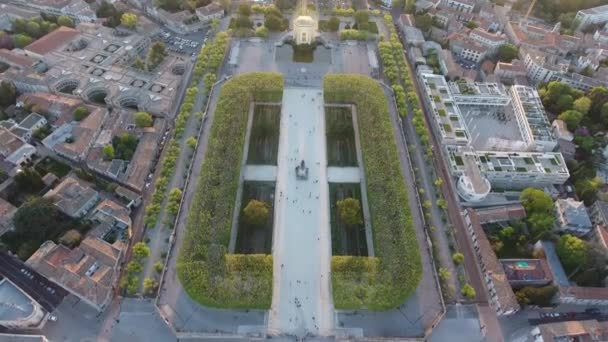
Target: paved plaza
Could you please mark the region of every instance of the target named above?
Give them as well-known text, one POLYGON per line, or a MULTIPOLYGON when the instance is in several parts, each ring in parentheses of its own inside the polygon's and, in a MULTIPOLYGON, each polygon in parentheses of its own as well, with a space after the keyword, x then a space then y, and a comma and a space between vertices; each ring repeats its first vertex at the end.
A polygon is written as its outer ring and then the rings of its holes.
POLYGON ((277 194, 275 201, 275 226, 273 244, 274 268, 274 288, 272 306, 269 314, 268 331, 270 335, 290 335, 300 337, 315 335, 327 336, 333 334, 334 316, 330 282, 330 268, 331 248, 327 174, 325 150, 325 130, 322 89, 317 88, 284 88, 277 179, 277 194), (309 169, 307 179, 297 179, 295 169, 303 159, 309 169))

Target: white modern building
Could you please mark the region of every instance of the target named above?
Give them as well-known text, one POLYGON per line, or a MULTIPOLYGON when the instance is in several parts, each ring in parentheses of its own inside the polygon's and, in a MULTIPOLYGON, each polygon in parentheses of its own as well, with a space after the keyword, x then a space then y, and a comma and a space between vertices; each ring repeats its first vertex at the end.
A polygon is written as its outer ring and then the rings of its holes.
POLYGON ((590 25, 599 24, 603 23, 608 22, 608 5, 600 6, 581 10, 575 15, 575 20, 580 21, 579 28, 582 29, 590 25))
POLYGON ((469 13, 473 12, 473 10, 475 6, 475 2, 471 0, 441 0, 441 4, 457 11, 469 13))
POLYGON ((490 83, 479 83, 468 81, 446 82, 444 77, 423 69, 418 69, 418 78, 426 94, 423 98, 427 112, 431 112, 434 118, 432 125, 433 129, 440 138, 451 165, 452 174, 457 180, 456 187, 459 194, 465 201, 476 202, 483 200, 489 193, 492 187, 496 188, 517 190, 532 186, 541 187, 564 183, 570 176, 562 154, 553 152, 557 144, 551 126, 545 114, 539 95, 534 88, 517 85, 506 89, 502 84, 490 83))

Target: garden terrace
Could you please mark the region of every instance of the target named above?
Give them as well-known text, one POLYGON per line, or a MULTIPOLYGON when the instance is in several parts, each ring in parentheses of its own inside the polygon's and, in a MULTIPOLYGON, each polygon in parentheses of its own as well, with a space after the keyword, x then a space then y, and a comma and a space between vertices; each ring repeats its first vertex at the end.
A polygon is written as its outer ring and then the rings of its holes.
POLYGON ((324 82, 325 103, 336 103, 354 104, 357 109, 359 126, 366 129, 359 129, 367 187, 367 193, 370 210, 376 257, 334 256, 332 260, 332 286, 335 307, 339 309, 360 309, 385 310, 396 307, 404 302, 415 290, 421 277, 421 263, 418 246, 409 209, 408 200, 399 163, 398 153, 385 94, 379 84, 364 75, 325 75, 324 82))
POLYGON ((243 191, 239 218, 235 252, 239 254, 271 254, 273 227, 275 182, 258 182, 246 181, 243 185, 243 191), (263 225, 255 225, 248 222, 243 216, 243 211, 251 199, 264 202, 268 205, 269 211, 267 219, 263 225))
POLYGON ((336 107, 326 106, 325 110, 327 150, 327 156, 328 166, 337 166, 341 167, 352 166, 357 167, 356 147, 353 126, 352 113, 350 108, 346 107, 336 107))
POLYGON ((253 120, 250 137, 247 164, 260 165, 276 165, 277 161, 278 145, 280 122, 281 107, 277 105, 255 104, 253 115, 253 120))
POLYGON ((353 198, 362 203, 361 194, 361 187, 359 183, 330 183, 329 188, 331 217, 330 219, 332 231, 331 233, 332 241, 332 255, 341 255, 364 256, 368 256, 368 251, 366 238, 365 227, 363 223, 358 225, 350 226, 346 225, 340 218, 337 202, 349 198, 353 198))
POLYGON ((249 111, 251 102, 280 102, 282 97, 283 79, 279 73, 251 73, 234 77, 222 87, 216 108, 205 158, 187 222, 184 241, 177 263, 177 271, 181 282, 188 294, 201 304, 213 307, 266 309, 270 307, 272 294, 272 256, 263 254, 237 255, 227 254, 241 165, 249 111))

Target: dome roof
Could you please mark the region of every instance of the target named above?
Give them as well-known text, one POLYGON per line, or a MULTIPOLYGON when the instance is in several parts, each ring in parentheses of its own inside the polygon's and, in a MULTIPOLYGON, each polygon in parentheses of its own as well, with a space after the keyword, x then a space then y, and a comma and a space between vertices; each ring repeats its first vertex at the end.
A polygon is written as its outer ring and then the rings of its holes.
POLYGON ((309 16, 300 16, 296 18, 294 24, 300 26, 314 26, 315 22, 313 18, 309 16))

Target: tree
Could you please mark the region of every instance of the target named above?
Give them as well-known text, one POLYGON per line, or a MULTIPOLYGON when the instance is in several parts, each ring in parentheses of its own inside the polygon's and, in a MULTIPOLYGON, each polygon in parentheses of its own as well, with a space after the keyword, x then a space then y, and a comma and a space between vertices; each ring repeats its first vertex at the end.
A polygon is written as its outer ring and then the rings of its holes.
POLYGON ((601 178, 594 178, 590 179, 581 179, 576 181, 575 186, 577 195, 580 199, 584 201, 585 205, 589 206, 592 205, 596 198, 597 193, 601 185, 603 185, 603 182, 601 178))
POLYGON ((216 18, 211 21, 211 30, 214 32, 216 32, 219 27, 220 23, 220 21, 216 18))
POLYGON ((147 295, 153 295, 156 290, 158 286, 158 285, 154 279, 150 278, 145 278, 143 284, 144 293, 147 295))
POLYGON ((138 23, 138 16, 132 13, 123 13, 120 20, 122 26, 123 26, 130 29, 135 29, 138 23))
POLYGON ((416 15, 415 18, 415 24, 417 28, 424 32, 428 32, 431 28, 433 23, 432 18, 429 14, 424 14, 422 15, 416 15))
POLYGON ((37 243, 34 250, 39 247, 41 243, 62 233, 67 226, 70 229, 75 227, 75 222, 57 209, 52 198, 47 197, 45 198, 33 198, 28 200, 18 209, 13 218, 13 222, 15 229, 14 233, 18 234, 20 242, 31 240, 37 243))
POLYGON ((520 196, 520 200, 529 216, 533 213, 551 213, 553 206, 553 201, 550 196, 543 191, 535 188, 526 188, 521 192, 520 196))
POLYGON ((143 266, 137 261, 133 260, 129 262, 126 269, 128 274, 133 275, 140 273, 143 271, 143 266))
POLYGON ((469 299, 474 299, 476 295, 476 293, 475 289, 468 283, 464 285, 461 290, 461 294, 465 297, 469 299))
POLYGON ((265 15, 264 27, 273 32, 278 32, 282 30, 283 28, 283 19, 274 15, 267 15, 266 17, 265 15))
POLYGON ((446 268, 440 267, 439 270, 438 274, 439 278, 443 281, 445 281, 451 277, 451 272, 446 268))
POLYGON ((13 35, 13 43, 16 48, 23 48, 33 42, 33 38, 27 35, 23 34, 15 34, 17 35, 13 35))
POLYGON ((251 199, 243 210, 244 218, 245 222, 254 226, 260 226, 264 225, 267 221, 270 212, 268 204, 259 200, 251 199))
POLYGON ((516 46, 512 44, 508 43, 501 45, 498 50, 498 57, 501 62, 504 62, 509 63, 514 59, 518 58, 519 54, 519 48, 516 46))
POLYGON ((357 26, 358 30, 367 30, 369 26, 369 12, 365 10, 359 10, 355 12, 355 16, 354 16, 357 26))
POLYGON ((131 160, 139 141, 137 137, 134 134, 126 132, 128 133, 122 133, 121 135, 113 137, 112 141, 112 145, 114 149, 116 159, 131 160))
POLYGON ((165 46, 162 42, 156 42, 151 45, 147 55, 146 63, 148 70, 152 70, 163 61, 167 54, 165 46))
POLYGON ((256 37, 265 38, 267 38, 269 33, 269 31, 267 27, 263 26, 256 28, 256 29, 255 33, 256 37))
POLYGON ((145 70, 146 67, 144 61, 140 58, 138 56, 132 66, 134 68, 141 70, 145 70))
POLYGON ((15 103, 18 95, 17 90, 13 82, 6 80, 2 80, 0 83, 0 106, 6 107, 15 103))
POLYGON ((40 24, 34 21, 29 21, 26 25, 26 32, 29 36, 34 37, 40 37, 41 35, 41 29, 40 24))
POLYGON ((567 110, 559 115, 557 119, 563 120, 566 124, 569 130, 574 131, 578 126, 584 115, 580 112, 575 110, 567 110))
POLYGON ((466 22, 465 26, 470 29, 474 29, 478 27, 478 24, 474 21, 470 21, 466 22))
POLYGON ((35 169, 29 168, 24 168, 18 172, 15 176, 15 181, 20 191, 31 193, 36 193, 44 188, 44 184, 40 175, 35 169))
POLYGON ((89 114, 90 113, 87 107, 83 106, 80 106, 75 109, 73 114, 76 121, 80 121, 87 117, 89 114))
POLYGON ((521 305, 536 305, 544 307, 551 305, 551 301, 554 296, 557 292, 557 287, 552 285, 542 287, 538 288, 532 287, 525 287, 515 293, 518 301, 521 305))
POLYGON ((148 246, 143 242, 137 242, 133 247, 132 254, 133 252, 133 257, 137 259, 142 259, 148 257, 150 254, 150 250, 148 246))
POLYGON ((251 11, 251 6, 250 4, 245 2, 241 2, 239 5, 238 10, 238 14, 241 16, 245 17, 249 17, 251 15, 252 9, 251 11))
POLYGON ((3 31, 0 31, 0 49, 6 49, 11 50, 14 48, 13 44, 13 40, 9 34, 3 31))
POLYGON ((362 224, 363 222, 362 218, 360 200, 350 197, 344 199, 337 202, 338 211, 340 219, 348 226, 353 226, 362 224))
POLYGON ((585 96, 583 96, 574 101, 573 108, 574 110, 579 112, 583 114, 583 115, 588 113, 591 106, 591 99, 585 96))
POLYGON ((334 16, 333 16, 328 20, 327 27, 328 31, 333 32, 337 32, 339 29, 340 21, 338 17, 334 16))
POLYGON ((573 107, 574 98, 570 95, 567 94, 559 96, 554 108, 555 109, 555 113, 560 113, 570 109, 573 107))
POLYGON ((73 248, 74 247, 80 243, 82 239, 82 235, 78 231, 74 229, 71 229, 64 233, 63 236, 59 239, 59 243, 69 247, 69 248, 73 248))
POLYGON ((186 145, 191 148, 194 149, 196 147, 197 143, 197 138, 193 136, 190 136, 186 141, 186 145))
POLYGON ((153 124, 153 119, 151 115, 146 112, 138 112, 136 113, 135 114, 135 123, 138 128, 151 127, 153 124))
POLYGON ((532 235, 537 238, 542 236, 541 234, 551 231, 553 227, 554 223, 554 218, 551 214, 545 213, 533 213, 528 216, 527 221, 531 229, 532 235))
POLYGON ((113 145, 109 144, 105 146, 104 146, 102 151, 104 160, 113 160, 115 157, 115 151, 113 145))
POLYGON ((68 16, 62 15, 57 18, 57 24, 61 26, 72 27, 72 29, 75 25, 74 22, 72 18, 68 16))
POLYGON ((452 259, 455 264, 458 265, 462 264, 464 261, 464 255, 461 253, 455 253, 452 255, 452 259))
POLYGON ((163 263, 159 261, 160 262, 156 262, 153 267, 154 267, 154 268, 157 273, 161 273, 164 267, 163 263))
POLYGON ((569 272, 573 271, 576 267, 580 265, 584 265, 587 261, 587 247, 586 243, 582 240, 576 237, 569 234, 564 234, 559 240, 556 246, 556 251, 565 269, 569 272))

